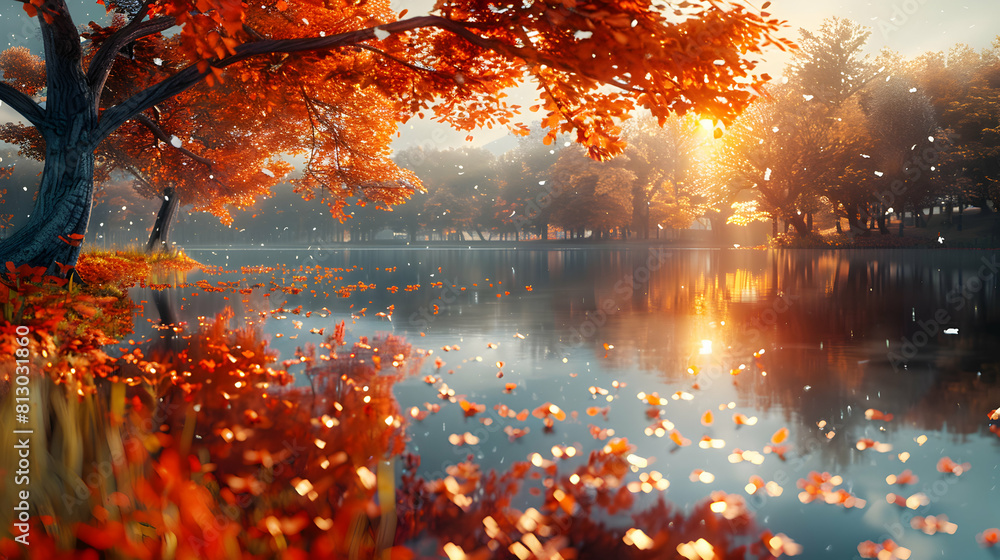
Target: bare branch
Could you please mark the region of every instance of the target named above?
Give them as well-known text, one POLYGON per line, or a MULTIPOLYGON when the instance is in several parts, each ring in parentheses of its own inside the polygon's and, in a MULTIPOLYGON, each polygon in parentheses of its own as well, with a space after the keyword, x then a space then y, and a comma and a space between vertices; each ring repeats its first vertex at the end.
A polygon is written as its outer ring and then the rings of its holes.
POLYGON ((27 95, 23 93, 7 83, 0 82, 0 102, 5 102, 27 120, 34 126, 40 130, 45 123, 45 111, 27 95))
POLYGON ((171 139, 154 121, 144 114, 140 113, 133 118, 142 124, 147 128, 158 138, 191 159, 210 168, 214 167, 214 162, 195 153, 181 146, 175 146, 171 141, 171 139))

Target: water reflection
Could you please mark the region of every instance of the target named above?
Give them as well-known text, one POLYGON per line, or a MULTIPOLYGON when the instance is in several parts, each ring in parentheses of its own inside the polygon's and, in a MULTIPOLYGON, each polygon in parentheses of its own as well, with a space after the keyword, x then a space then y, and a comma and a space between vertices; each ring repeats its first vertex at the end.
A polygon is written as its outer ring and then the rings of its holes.
POLYGON ((175 302, 175 309, 163 309, 163 319, 193 322, 231 305, 239 316, 260 325, 282 357, 293 356, 297 347, 323 339, 312 332, 345 321, 351 338, 388 330, 443 359, 441 369, 424 369, 442 378, 431 386, 418 377, 399 383, 397 393, 402 410, 442 403, 441 411, 410 425, 408 450, 423 456, 423 477, 442 477, 469 454, 485 468, 500 468, 556 445, 578 445, 584 456, 607 443, 591 436, 591 428, 611 429, 638 445, 636 454, 658 460, 656 467, 673 481, 666 497, 682 507, 697 503, 716 487, 740 493, 752 473, 780 483, 786 493, 752 509, 811 550, 809 557, 845 557, 859 541, 897 533, 893 524, 904 523, 908 538, 930 554, 975 550, 974 542, 924 542, 885 501, 885 475, 911 467, 927 484, 947 479, 949 491, 933 495, 925 515, 947 511, 954 520, 977 531, 989 508, 981 493, 996 486, 995 459, 1000 440, 988 431, 986 412, 1000 406, 996 347, 1000 339, 996 253, 979 252, 671 250, 634 248, 548 251, 398 250, 303 253, 288 267, 289 254, 234 252, 214 263, 234 273, 190 278, 191 285, 164 296, 137 290, 136 301, 175 302), (865 516, 836 517, 830 505, 798 503, 795 482, 811 470, 839 472, 850 484, 850 492, 868 501, 865 516), (760 468, 725 460, 734 447, 762 451, 772 433, 786 425, 791 430, 784 462, 771 453, 760 468), (532 416, 522 423, 500 415, 492 406, 502 403, 514 411, 531 410, 547 400, 576 415, 547 432, 532 416), (695 443, 702 435, 726 441, 725 449, 707 451, 644 435, 644 428, 662 418, 695 443), (958 487, 933 467, 943 454, 974 465, 958 487), (487 405, 485 412, 471 417, 439 395, 444 382, 462 399, 487 405), (680 390, 692 395, 652 409, 634 398, 639 390, 669 396, 680 390), (447 437, 469 431, 479 439, 477 446, 458 448, 447 437), (715 486, 686 481, 694 468, 714 472, 715 486), (758 426, 735 426, 730 417, 737 413, 760 418, 758 426), (866 420, 868 408, 894 414, 893 422, 866 420), (528 435, 510 442, 504 427, 531 427, 528 435), (860 438, 891 445, 892 451, 858 448, 860 438), (810 524, 838 527, 827 535, 810 531, 810 524), (707 410, 715 410, 715 423, 705 426, 699 420, 707 410), (496 379, 496 361, 504 361, 504 379, 496 379), (588 415, 587 409, 607 407, 608 414, 588 415), (518 385, 510 395, 503 390, 506 382, 518 385), (607 394, 587 392, 591 386, 607 389, 607 394), (926 446, 915 438, 928 435, 926 446))
MULTIPOLYGON (((248 321, 268 321, 278 331, 272 310, 302 308, 303 334, 343 317, 359 333, 389 330, 418 339, 422 333, 444 340, 456 336, 509 338, 518 332, 529 336, 517 343, 527 359, 539 359, 586 350, 607 369, 652 371, 669 383, 688 379, 687 367, 698 361, 703 339, 713 341, 715 366, 725 373, 747 360, 754 350, 766 347, 768 383, 736 383, 741 395, 766 410, 773 406, 810 412, 797 415, 812 424, 815 413, 838 417, 845 401, 859 398, 918 409, 913 419, 927 418, 929 428, 943 425, 932 416, 951 417, 947 429, 967 433, 984 429, 969 410, 996 397, 991 391, 1000 362, 993 351, 1000 333, 996 252, 833 251, 599 250, 538 251, 350 251, 302 255, 303 266, 254 274, 204 277, 207 284, 237 287, 212 293, 188 287, 175 292, 139 291, 135 298, 154 302, 168 323, 197 320, 230 305, 248 321), (953 394, 968 405, 960 411, 944 408, 949 400, 927 396, 953 394), (366 287, 343 298, 321 296, 358 283, 366 287), (274 289, 293 284, 296 277, 304 289, 296 294, 274 289), (391 320, 373 315, 393 307, 391 320), (318 267, 334 271, 321 279, 318 267), (167 300, 182 302, 175 309, 164 304, 167 300)), ((288 254, 232 253, 222 266, 235 271, 250 265, 276 266, 288 254)), ((302 339, 271 340, 287 356, 302 339)))

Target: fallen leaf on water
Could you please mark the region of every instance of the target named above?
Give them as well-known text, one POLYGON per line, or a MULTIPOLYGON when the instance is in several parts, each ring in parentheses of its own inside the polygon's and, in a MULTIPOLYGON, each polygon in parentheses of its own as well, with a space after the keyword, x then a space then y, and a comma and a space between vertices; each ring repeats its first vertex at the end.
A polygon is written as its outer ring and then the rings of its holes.
POLYGON ((916 516, 911 521, 911 527, 921 531, 928 535, 932 535, 939 532, 950 534, 954 534, 958 527, 955 523, 949 522, 947 516, 943 515, 937 516, 916 516))
POLYGON ((783 427, 772 435, 771 439, 771 443, 778 445, 785 441, 789 435, 789 431, 787 427, 783 427))
POLYGON ((450 443, 456 446, 471 445, 477 445, 480 441, 478 437, 468 432, 461 434, 451 434, 448 439, 450 443))
POLYGON ((865 410, 865 418, 868 420, 882 420, 887 422, 893 420, 893 415, 884 413, 876 409, 870 409, 865 410))
POLYGON ((691 441, 680 434, 680 432, 675 429, 670 431, 670 438, 677 446, 683 447, 691 444, 691 441))
POLYGON ((971 468, 971 464, 967 462, 960 464, 945 456, 937 462, 937 471, 944 473, 950 473, 959 476, 966 472, 971 468))
POLYGON ((997 545, 1000 541, 1000 529, 994 528, 990 528, 977 535, 977 540, 981 546, 990 547, 997 545))

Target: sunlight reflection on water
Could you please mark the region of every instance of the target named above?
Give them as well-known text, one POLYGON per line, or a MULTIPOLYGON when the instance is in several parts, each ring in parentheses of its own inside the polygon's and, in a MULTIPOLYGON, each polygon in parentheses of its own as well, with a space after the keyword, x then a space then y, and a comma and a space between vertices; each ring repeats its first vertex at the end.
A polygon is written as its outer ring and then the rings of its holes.
MULTIPOLYGON (((719 489, 744 495, 759 522, 804 544, 809 558, 854 556, 859 541, 893 538, 914 550, 913 558, 980 554, 973 535, 992 525, 1000 440, 988 431, 986 413, 1000 405, 995 348, 1000 339, 997 275, 981 275, 994 252, 839 251, 766 252, 745 250, 632 250, 380 250, 306 251, 293 261, 289 251, 189 251, 193 257, 237 273, 204 278, 264 285, 241 298, 189 288, 169 294, 183 319, 193 321, 231 304, 241 316, 260 323, 284 358, 305 342, 320 342, 310 329, 329 329, 346 319, 349 337, 390 331, 433 353, 421 375, 397 385, 402 410, 439 402, 443 410, 410 425, 410 449, 423 455, 423 476, 434 476, 471 453, 484 467, 502 469, 537 452, 551 459, 553 446, 571 446, 581 452, 562 462, 572 468, 605 443, 592 437, 590 425, 629 439, 649 467, 634 469, 627 481, 638 481, 640 472, 658 471, 671 483, 665 497, 686 506, 719 489), (860 511, 800 501, 796 482, 814 470, 843 476, 843 489, 867 503, 860 511), (530 411, 549 401, 572 415, 547 432, 538 417, 521 421, 499 414, 494 405, 530 411), (955 535, 926 536, 910 527, 909 518, 944 513, 960 527, 955 535), (485 412, 470 417, 437 396, 443 381, 462 399, 485 405, 485 412), (886 503, 887 493, 928 495, 928 504, 914 511, 886 503), (764 452, 773 433, 786 426, 791 429, 783 459, 764 452), (694 443, 686 447, 644 431, 655 424, 669 425, 694 443), (294 270, 243 276, 238 266, 294 262, 294 270), (753 474, 780 487, 781 495, 747 494, 744 488, 753 474), (960 478, 935 470, 942 455, 973 464, 960 478), (905 489, 888 486, 884 477, 911 468, 920 482, 905 489), (302 306, 300 329, 268 312, 302 306), (730 462, 735 448, 763 453, 764 463, 730 462), (456 447, 447 436, 466 432, 478 437, 477 445, 456 447), (270 283, 304 287, 299 294, 266 291, 270 283), (666 404, 651 406, 636 397, 639 392, 660 394, 666 404), (893 421, 866 420, 868 408, 894 414, 893 421), (712 484, 689 480, 698 468, 715 475, 712 484), (503 431, 507 426, 531 430, 515 442, 503 431), (736 425, 736 414, 760 418, 756 425, 736 425), (859 439, 886 444, 860 451, 859 439), (364 285, 338 298, 337 287, 364 285), (422 375, 438 375, 442 381, 426 384, 422 375), (324 279, 313 265, 334 270, 324 279), (944 335, 945 328, 959 328, 959 335, 944 335), (704 436, 717 444, 697 445, 704 436)), ((651 503, 654 493, 639 495, 640 503, 651 503)), ((138 289, 134 299, 152 299, 138 289)))

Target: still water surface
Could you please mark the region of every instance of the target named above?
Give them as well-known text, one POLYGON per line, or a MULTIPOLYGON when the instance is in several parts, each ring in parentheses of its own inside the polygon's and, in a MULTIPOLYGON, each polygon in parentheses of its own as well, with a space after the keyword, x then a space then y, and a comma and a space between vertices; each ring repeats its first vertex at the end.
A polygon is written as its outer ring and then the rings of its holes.
MULTIPOLYGON (((423 476, 436 477, 471 453, 485 469, 502 469, 537 452, 551 460, 553 445, 574 446, 579 453, 559 465, 567 473, 608 441, 594 438, 592 431, 610 429, 636 446, 635 454, 650 463, 625 481, 638 481, 640 472, 659 471, 671 484, 661 495, 679 507, 689 507, 717 490, 743 495, 759 524, 803 544, 806 558, 854 558, 860 541, 891 538, 914 551, 911 558, 995 558, 976 544, 975 534, 999 525, 1000 438, 990 432, 987 412, 1000 407, 1000 307, 996 251, 797 251, 614 249, 509 250, 446 249, 189 251, 194 259, 232 272, 216 275, 190 274, 187 287, 164 294, 183 321, 214 315, 227 306, 260 326, 284 359, 298 346, 323 339, 309 332, 347 320, 348 341, 387 330, 432 353, 420 375, 395 385, 403 411, 439 402, 441 411, 409 424, 409 451, 421 454, 423 476), (842 487, 865 504, 849 509, 817 501, 802 503, 796 483, 812 470, 842 476, 842 487), (292 295, 258 288, 241 297, 201 291, 189 283, 199 280, 294 285, 303 291, 292 295), (523 422, 499 415, 494 405, 531 410, 549 401, 571 415, 548 431, 533 415, 523 422), (959 526, 955 534, 927 535, 910 527, 911 517, 942 514, 959 526), (469 401, 486 405, 484 413, 467 418, 459 406, 438 398, 443 383, 469 401), (907 497, 922 491, 929 502, 913 511, 887 502, 890 491, 907 497), (750 497, 744 488, 753 474, 778 484, 781 494, 770 497, 764 488, 750 497), (286 310, 302 305, 300 330, 270 314, 284 301, 286 310), (773 434, 786 427, 790 430, 783 456, 763 453, 773 434), (972 468, 959 476, 938 472, 936 465, 945 455, 972 468), (906 487, 888 485, 886 476, 910 469, 920 480, 906 487), (734 449, 762 453, 763 463, 731 462, 734 449), (480 439, 476 446, 455 447, 447 438, 468 431, 480 439), (636 395, 656 393, 667 403, 653 407, 636 395), (892 421, 865 419, 869 408, 893 415, 892 421), (693 443, 680 447, 669 438, 670 426, 693 443), (531 431, 512 442, 503 429, 508 426, 531 431), (713 474, 713 482, 691 481, 696 468, 713 474), (756 424, 736 426, 736 413, 757 419, 756 424), (259 265, 279 268, 246 272, 239 267, 259 265), (701 448, 702 436, 725 442, 701 448), (862 438, 880 444, 860 450, 862 438), (427 374, 442 378, 431 385, 422 378, 427 374)), ((635 510, 651 504, 659 492, 639 493, 635 510)), ((149 290, 136 290, 133 299, 151 302, 149 290)), ((525 494, 518 506, 538 505, 538 499, 525 494)), ((628 526, 628 515, 607 521, 628 526)), ((157 319, 151 303, 145 316, 157 319)))

